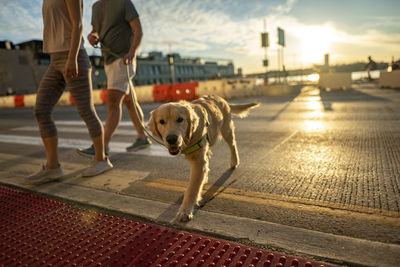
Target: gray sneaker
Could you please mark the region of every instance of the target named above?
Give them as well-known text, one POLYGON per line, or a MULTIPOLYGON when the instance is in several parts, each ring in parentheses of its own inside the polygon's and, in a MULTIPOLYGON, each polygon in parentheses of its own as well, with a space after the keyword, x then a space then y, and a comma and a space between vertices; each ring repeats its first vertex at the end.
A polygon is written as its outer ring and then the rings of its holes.
MULTIPOLYGON (((83 156, 90 157, 90 158, 94 157, 95 154, 95 150, 93 145, 91 145, 91 146, 85 149, 80 149, 79 147, 76 151, 78 154, 83 156)), ((109 153, 109 149, 107 146, 105 149, 105 154, 107 157, 109 153)))
POLYGON ((25 177, 25 183, 33 185, 37 185, 49 182, 54 181, 64 176, 64 174, 60 165, 58 168, 54 169, 47 168, 45 164, 42 164, 42 166, 41 170, 29 176, 25 177))
POLYGON ((104 161, 100 161, 94 160, 90 165, 82 174, 83 177, 89 177, 98 175, 112 169, 113 167, 112 163, 109 160, 107 156, 106 159, 104 161))
POLYGON ((136 151, 149 147, 152 143, 147 136, 143 139, 141 139, 137 138, 135 142, 130 146, 125 149, 129 152, 136 151))

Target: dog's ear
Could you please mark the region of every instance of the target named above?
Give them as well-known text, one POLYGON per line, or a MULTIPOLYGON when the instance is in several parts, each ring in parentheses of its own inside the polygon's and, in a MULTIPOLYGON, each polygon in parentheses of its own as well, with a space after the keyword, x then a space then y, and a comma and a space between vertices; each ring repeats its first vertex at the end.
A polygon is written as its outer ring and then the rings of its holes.
POLYGON ((152 133, 159 138, 162 139, 162 137, 157 127, 156 122, 156 110, 150 112, 150 117, 149 121, 147 125, 152 133))
POLYGON ((199 117, 197 113, 195 111, 190 104, 186 104, 185 106, 188 114, 188 126, 187 139, 191 141, 192 135, 197 129, 199 125, 199 117))

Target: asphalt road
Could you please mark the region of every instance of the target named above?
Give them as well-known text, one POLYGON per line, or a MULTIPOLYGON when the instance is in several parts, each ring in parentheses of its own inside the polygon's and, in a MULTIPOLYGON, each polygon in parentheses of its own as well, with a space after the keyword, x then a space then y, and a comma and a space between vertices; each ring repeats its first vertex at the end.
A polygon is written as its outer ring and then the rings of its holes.
MULTIPOLYGON (((249 117, 235 120, 236 134, 241 164, 234 172, 229 170, 229 149, 223 141, 212 148, 213 154, 210 165, 209 182, 205 190, 204 201, 200 211, 224 214, 324 233, 387 244, 400 245, 400 90, 378 89, 374 84, 356 84, 352 90, 327 92, 311 86, 302 87, 300 94, 282 97, 234 99, 228 101, 238 103, 259 100, 263 105, 251 111, 249 117)), ((133 142, 136 135, 125 110, 123 121, 111 143, 111 160, 116 168, 104 175, 83 182, 75 177, 91 160, 76 155, 73 148, 90 143, 86 128, 82 125, 74 107, 56 107, 54 114, 59 130, 60 144, 60 159, 72 182, 128 196, 170 204, 179 204, 189 176, 189 165, 182 156, 176 157, 169 156, 158 144, 138 153, 124 153, 123 148, 133 142)), ((45 157, 31 108, 0 109, 0 182, 9 183, 13 177, 21 177, 36 170, 45 157)), ((146 122, 151 110, 155 109, 160 103, 144 103, 143 108, 146 122)), ((105 121, 106 106, 96 106, 99 116, 105 121)))

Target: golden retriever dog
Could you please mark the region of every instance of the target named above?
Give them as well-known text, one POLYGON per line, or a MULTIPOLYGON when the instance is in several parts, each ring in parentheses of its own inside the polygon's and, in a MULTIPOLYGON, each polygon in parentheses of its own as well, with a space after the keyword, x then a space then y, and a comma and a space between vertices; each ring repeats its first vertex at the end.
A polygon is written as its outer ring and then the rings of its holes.
POLYGON ((239 159, 234 129, 234 124, 230 115, 235 115, 239 117, 244 117, 248 115, 249 110, 260 105, 260 103, 234 104, 230 104, 225 100, 218 96, 204 96, 191 102, 183 101, 164 104, 151 112, 151 116, 148 124, 150 131, 156 136, 161 139, 171 155, 175 155, 184 154, 186 159, 189 160, 191 167, 189 184, 184 194, 183 201, 174 220, 183 221, 188 221, 193 218, 193 212, 195 204, 199 205, 203 186, 208 181, 209 159, 211 155, 210 147, 218 141, 221 135, 229 147, 231 152, 230 167, 234 169, 239 165, 239 159))

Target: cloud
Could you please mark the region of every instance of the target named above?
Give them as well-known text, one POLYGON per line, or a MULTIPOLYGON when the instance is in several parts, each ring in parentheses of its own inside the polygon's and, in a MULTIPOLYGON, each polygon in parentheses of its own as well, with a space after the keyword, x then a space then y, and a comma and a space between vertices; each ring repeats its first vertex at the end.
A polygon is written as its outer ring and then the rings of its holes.
POLYGON ((293 8, 293 7, 297 1, 298 0, 286 0, 288 1, 284 4, 276 6, 274 9, 275 12, 273 13, 277 13, 278 16, 281 15, 289 13, 293 8))
MULTIPOLYGON (((254 26, 255 19, 248 20, 245 24, 241 21, 235 20, 228 13, 224 13, 222 9, 216 8, 212 1, 190 1, 182 3, 182 1, 174 0, 166 2, 156 1, 146 2, 146 5, 141 8, 138 4, 138 9, 142 9, 141 18, 144 30, 144 47, 153 46, 157 47, 160 42, 171 43, 174 49, 187 52, 194 52, 210 50, 215 46, 222 46, 231 51, 239 51, 238 48, 244 49, 244 52, 248 52, 247 46, 249 38, 249 34, 256 33, 254 26)), ((160 46, 166 47, 165 44, 160 46)))
POLYGON ((375 29, 369 29, 365 34, 361 35, 355 35, 348 38, 350 38, 350 42, 356 43, 360 45, 364 44, 365 45, 379 45, 377 46, 386 45, 391 45, 395 44, 399 45, 400 43, 400 33, 398 33, 388 34, 381 31, 379 31, 375 29))
MULTIPOLYGON (((185 56, 221 57, 231 59, 247 66, 253 65, 261 69, 261 61, 264 51, 260 46, 260 34, 264 29, 264 18, 267 22, 267 30, 270 35, 270 46, 271 59, 274 60, 277 38, 276 27, 281 27, 285 29, 287 42, 286 57, 297 52, 297 47, 303 37, 302 33, 313 32, 317 35, 322 31, 326 32, 323 38, 329 38, 329 42, 333 44, 340 44, 342 48, 348 46, 370 47, 374 49, 385 50, 398 50, 400 41, 397 26, 399 21, 397 17, 377 17, 377 27, 371 25, 366 31, 355 34, 350 34, 331 21, 315 24, 306 24, 291 15, 300 2, 296 0, 276 0, 272 1, 258 0, 239 1, 225 0, 205 0, 199 1, 189 0, 185 1, 181 0, 133 0, 141 19, 144 35, 140 51, 145 53, 155 50, 166 52, 171 48, 173 52, 177 52, 185 56), (391 26, 392 32, 385 33, 378 30, 391 26)), ((34 38, 41 39, 43 30, 41 12, 42 0, 20 0, 14 1, 0 0, 0 39, 8 39, 14 42, 26 41, 34 38)), ((92 6, 96 0, 84 0, 83 21, 85 39, 91 28, 90 22, 92 6)), ((86 41, 86 47, 92 51, 89 46, 86 41)), ((339 53, 344 53, 345 49, 341 49, 339 53)))
POLYGON ((41 17, 41 1, 35 0, 23 0, 13 1, 1 0, 0 3, 1 7, 0 12, 0 39, 7 39, 13 41, 19 41, 33 39, 41 39, 42 37, 43 25, 41 17))

